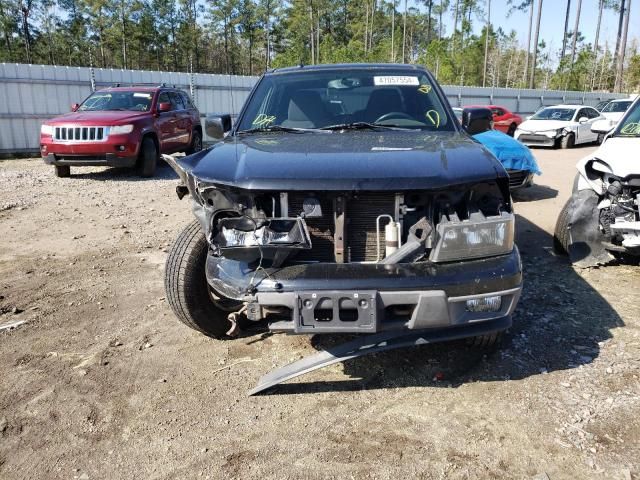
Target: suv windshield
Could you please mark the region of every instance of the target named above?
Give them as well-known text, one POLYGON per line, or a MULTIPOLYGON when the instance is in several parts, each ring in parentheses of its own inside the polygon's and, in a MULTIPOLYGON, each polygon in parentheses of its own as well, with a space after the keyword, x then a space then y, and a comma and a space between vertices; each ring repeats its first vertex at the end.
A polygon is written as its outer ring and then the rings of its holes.
POLYGON ((96 92, 86 99, 77 111, 107 111, 111 110, 140 111, 149 111, 152 103, 153 93, 146 91, 122 91, 106 92, 96 92))
POLYGON ((640 101, 637 101, 631 111, 628 112, 623 120, 618 127, 617 131, 617 135, 622 136, 627 136, 640 137, 640 101))
POLYGON ((373 127, 377 126, 427 130, 450 131, 455 129, 453 121, 439 99, 428 76, 422 71, 377 68, 369 70, 344 68, 330 71, 314 70, 268 75, 263 78, 252 96, 238 125, 238 131, 248 131, 264 129, 315 129, 345 126, 373 127))
POLYGON ((624 112, 628 109, 632 102, 630 101, 612 101, 603 108, 602 111, 603 113, 610 112, 624 112))
POLYGON ((550 120, 571 121, 574 115, 575 110, 570 108, 545 108, 533 115, 530 119, 533 120, 550 120))

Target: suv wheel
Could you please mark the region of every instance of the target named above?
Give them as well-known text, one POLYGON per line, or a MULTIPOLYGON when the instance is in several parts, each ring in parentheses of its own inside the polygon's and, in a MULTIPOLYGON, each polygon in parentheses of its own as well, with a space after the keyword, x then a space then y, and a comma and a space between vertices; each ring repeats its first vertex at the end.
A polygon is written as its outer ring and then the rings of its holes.
POLYGON ((171 248, 166 264, 165 275, 165 289, 168 302, 178 319, 189 327, 214 338, 224 338, 233 325, 228 319, 229 313, 240 308, 242 303, 216 296, 210 289, 206 279, 205 268, 208 249, 208 243, 198 221, 192 221, 180 234, 171 248))
POLYGON ((513 123, 509 126, 507 133, 509 136, 513 137, 517 128, 517 124, 513 123))
POLYGON ((187 156, 197 152, 202 150, 202 137, 201 133, 197 130, 194 130, 192 134, 192 138, 191 143, 189 147, 186 151, 187 156))
POLYGON ((151 137, 145 137, 142 143, 138 163, 139 174, 143 177, 152 177, 155 173, 158 157, 158 150, 154 141, 151 137))
POLYGON ((70 177, 70 166, 66 165, 55 165, 54 167, 55 171, 55 175, 62 178, 66 177, 70 177))

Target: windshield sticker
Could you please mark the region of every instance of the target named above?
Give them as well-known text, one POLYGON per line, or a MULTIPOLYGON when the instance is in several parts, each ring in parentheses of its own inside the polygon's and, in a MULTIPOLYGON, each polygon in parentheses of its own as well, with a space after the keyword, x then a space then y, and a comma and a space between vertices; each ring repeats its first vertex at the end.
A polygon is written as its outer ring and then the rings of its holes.
POLYGON ((626 135, 639 135, 640 133, 640 123, 636 122, 632 123, 630 123, 624 126, 620 131, 621 134, 626 135))
POLYGON ((418 77, 408 76, 374 76, 374 86, 394 86, 413 85, 418 86, 420 85, 418 77))
POLYGON ((430 85, 428 85, 424 84, 426 85, 421 85, 418 89, 419 92, 425 94, 427 94, 431 92, 432 88, 430 85))
POLYGON ((148 99, 151 98, 151 94, 147 93, 134 93, 133 96, 136 97, 144 98, 148 99))
POLYGON ((275 123, 276 117, 274 116, 269 116, 265 114, 259 114, 252 123, 252 125, 256 125, 258 127, 265 127, 271 125, 274 121, 275 123))
POLYGON ((440 124, 440 117, 439 113, 435 110, 428 110, 425 115, 428 120, 437 128, 439 128, 440 124))

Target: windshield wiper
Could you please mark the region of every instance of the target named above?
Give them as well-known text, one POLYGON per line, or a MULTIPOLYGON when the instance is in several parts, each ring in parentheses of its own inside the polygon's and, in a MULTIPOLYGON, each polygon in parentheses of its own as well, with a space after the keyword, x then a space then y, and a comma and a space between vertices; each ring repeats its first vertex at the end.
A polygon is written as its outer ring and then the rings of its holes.
POLYGON ((304 133, 317 131, 317 129, 309 128, 305 128, 287 127, 280 125, 272 125, 270 126, 261 127, 238 131, 237 133, 242 134, 256 133, 267 132, 283 132, 304 133))
POLYGON ((350 122, 352 123, 347 123, 332 125, 320 128, 322 130, 356 130, 365 129, 376 130, 380 129, 395 130, 406 130, 407 128, 402 127, 395 125, 388 125, 365 122, 350 122))

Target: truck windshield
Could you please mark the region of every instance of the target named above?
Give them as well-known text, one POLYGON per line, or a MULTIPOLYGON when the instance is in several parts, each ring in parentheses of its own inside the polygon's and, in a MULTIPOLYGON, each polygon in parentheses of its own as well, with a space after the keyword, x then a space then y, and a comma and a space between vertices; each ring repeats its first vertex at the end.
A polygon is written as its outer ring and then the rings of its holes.
POLYGON ((455 129, 454 122, 442 104, 427 74, 422 71, 390 68, 362 69, 323 70, 277 73, 265 76, 260 82, 250 100, 238 125, 238 131, 272 130, 283 131, 283 127, 287 129, 330 129, 342 126, 374 126, 435 131, 451 131, 455 129))
POLYGON ((604 107, 602 111, 603 113, 624 112, 628 109, 632 102, 630 101, 612 101, 604 107))
POLYGON ((640 137, 640 101, 636 101, 634 105, 631 110, 627 114, 618 127, 616 135, 625 136, 640 137))
POLYGON ((115 92, 96 92, 86 99, 77 111, 115 111, 119 110, 132 111, 149 111, 152 103, 153 93, 142 91, 119 91, 115 92))

